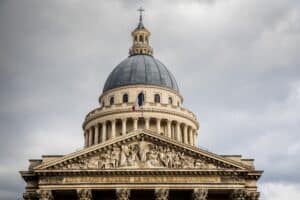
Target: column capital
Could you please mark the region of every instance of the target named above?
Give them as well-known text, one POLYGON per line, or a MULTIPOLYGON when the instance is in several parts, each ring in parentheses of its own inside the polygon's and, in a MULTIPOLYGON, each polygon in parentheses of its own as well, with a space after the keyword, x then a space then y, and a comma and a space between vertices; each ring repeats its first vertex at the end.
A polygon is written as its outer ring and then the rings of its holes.
POLYGON ((39 200, 54 200, 53 195, 51 190, 39 190, 37 191, 39 200))
POLYGON ((155 200, 168 200, 169 194, 169 189, 163 188, 156 188, 155 191, 155 200))
POLYGON ((77 189, 77 193, 78 197, 79 200, 92 200, 92 191, 89 189, 77 189))
POLYGON ((124 189, 116 189, 116 192, 117 200, 129 200, 130 194, 130 190, 128 189, 122 188, 124 189))
POLYGON ((259 200, 260 193, 258 192, 249 192, 248 195, 248 199, 251 200, 259 200))
POLYGON ((23 199, 26 200, 37 200, 38 199, 38 195, 37 192, 27 192, 23 193, 23 199))
POLYGON ((247 193, 245 189, 235 189, 230 195, 230 200, 245 200, 249 199, 247 197, 247 193))
POLYGON ((193 192, 193 200, 207 200, 208 191, 207 189, 199 188, 195 188, 193 192))

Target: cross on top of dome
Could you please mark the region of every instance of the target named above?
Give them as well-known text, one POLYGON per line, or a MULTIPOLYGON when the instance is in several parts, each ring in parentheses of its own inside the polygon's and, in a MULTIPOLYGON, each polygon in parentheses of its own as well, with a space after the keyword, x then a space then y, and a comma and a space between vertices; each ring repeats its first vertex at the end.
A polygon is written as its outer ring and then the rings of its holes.
POLYGON ((140 54, 148 55, 152 56, 153 52, 153 50, 149 44, 149 37, 151 33, 144 27, 143 22, 143 12, 145 11, 141 6, 138 10, 139 14, 140 13, 139 17, 139 21, 138 25, 132 33, 133 40, 133 44, 129 51, 130 56, 140 54))

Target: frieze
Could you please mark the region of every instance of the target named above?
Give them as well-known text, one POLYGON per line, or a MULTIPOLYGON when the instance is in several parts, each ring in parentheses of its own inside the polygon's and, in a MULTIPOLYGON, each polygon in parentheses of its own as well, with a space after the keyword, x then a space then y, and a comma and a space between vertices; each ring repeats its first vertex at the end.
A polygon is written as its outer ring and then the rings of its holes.
POLYGON ((141 183, 151 183, 155 184, 163 182, 166 183, 196 183, 194 184, 203 183, 220 183, 220 178, 216 176, 150 176, 152 177, 146 176, 123 176, 119 175, 121 176, 70 176, 64 177, 60 179, 51 177, 44 177, 40 180, 40 184, 42 185, 63 184, 71 184, 94 183, 102 184, 121 183, 131 184, 141 183))
POLYGON ((98 169, 101 170, 105 169, 130 168, 164 168, 187 169, 212 169, 223 168, 217 164, 209 162, 200 157, 187 155, 186 153, 177 151, 173 148, 144 141, 136 141, 131 143, 118 146, 111 147, 94 154, 88 157, 70 161, 62 165, 58 165, 54 166, 54 169, 67 170, 87 170, 89 169, 94 170, 98 169))

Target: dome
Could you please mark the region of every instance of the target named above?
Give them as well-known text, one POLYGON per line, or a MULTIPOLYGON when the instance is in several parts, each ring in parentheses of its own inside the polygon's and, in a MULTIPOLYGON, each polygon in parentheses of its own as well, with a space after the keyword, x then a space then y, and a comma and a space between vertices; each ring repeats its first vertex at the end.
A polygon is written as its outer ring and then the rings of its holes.
POLYGON ((178 86, 176 81, 174 77, 166 67, 158 60, 153 57, 148 55, 139 54, 135 55, 129 57, 124 60, 118 65, 115 68, 110 74, 105 83, 103 90, 103 92, 116 88, 129 85, 143 84, 148 85, 154 85, 171 89, 179 92, 178 86))

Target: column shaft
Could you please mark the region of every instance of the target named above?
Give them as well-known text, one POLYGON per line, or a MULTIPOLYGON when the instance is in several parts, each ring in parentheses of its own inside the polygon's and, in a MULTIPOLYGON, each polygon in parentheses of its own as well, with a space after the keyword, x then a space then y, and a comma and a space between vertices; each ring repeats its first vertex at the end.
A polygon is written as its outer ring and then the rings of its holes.
POLYGON ((167 132, 169 138, 173 137, 172 136, 171 129, 171 122, 169 119, 167 122, 167 130, 168 134, 167 132))
POLYGON ((122 120, 122 135, 125 135, 126 133, 126 127, 127 119, 125 118, 123 119, 122 120))
POLYGON ((134 130, 135 132, 138 128, 138 118, 134 118, 134 130))
POLYGON ((116 120, 112 120, 111 123, 112 128, 111 131, 111 137, 112 139, 116 137, 116 120))
POLYGON ((184 143, 187 144, 188 144, 188 135, 187 130, 188 126, 186 125, 184 125, 184 143))
POLYGON ((96 129, 94 129, 95 131, 95 138, 94 141, 95 139, 95 144, 98 144, 99 142, 99 124, 97 123, 94 128, 96 129))
POLYGON ((178 138, 175 138, 179 141, 181 141, 181 135, 180 126, 179 122, 177 122, 176 127, 176 137, 178 138))
POLYGON ((156 129, 158 134, 162 133, 161 132, 161 120, 160 119, 156 119, 156 129))
POLYGON ((92 146, 93 144, 93 129, 92 125, 89 129, 89 146, 92 146))
POLYGON ((106 127, 106 122, 103 122, 102 125, 102 142, 106 141, 107 136, 105 135, 107 134, 106 131, 107 133, 106 129, 107 125, 106 127))
POLYGON ((150 128, 150 118, 145 118, 145 129, 149 130, 150 128))
POLYGON ((197 134, 196 130, 193 131, 194 137, 194 146, 198 146, 198 143, 197 134))
POLYGON ((85 142, 84 147, 87 147, 88 145, 88 132, 86 129, 84 135, 85 142))

